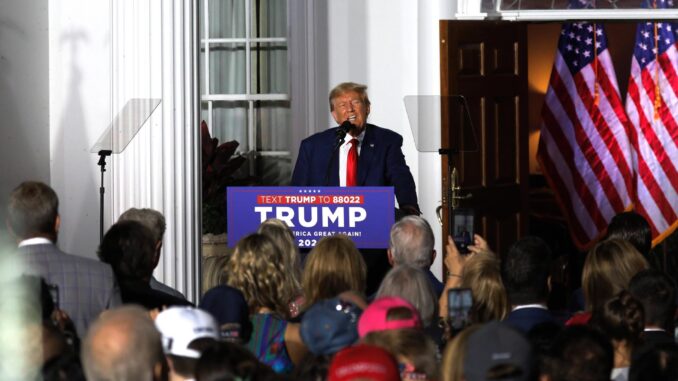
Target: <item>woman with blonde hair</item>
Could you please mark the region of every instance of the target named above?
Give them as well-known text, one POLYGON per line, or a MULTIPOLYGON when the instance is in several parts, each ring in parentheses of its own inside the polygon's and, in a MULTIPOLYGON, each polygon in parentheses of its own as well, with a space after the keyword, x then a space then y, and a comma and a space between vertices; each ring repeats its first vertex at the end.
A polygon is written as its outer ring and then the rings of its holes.
POLYGON ((260 234, 252 234, 243 238, 237 245, 228 263, 228 285, 238 289, 242 292, 249 307, 253 329, 250 341, 246 345, 259 360, 270 366, 278 373, 289 373, 301 360, 307 351, 301 339, 298 324, 288 322, 290 315, 288 304, 296 294, 297 290, 289 278, 289 272, 281 251, 270 237, 260 234))
POLYGON ((301 270, 299 250, 295 242, 294 235, 288 226, 282 221, 278 219, 266 219, 258 228, 257 233, 265 235, 271 238, 281 251, 283 255, 286 266, 289 270, 289 282, 292 283, 297 290, 295 297, 291 300, 289 305, 291 317, 296 317, 299 313, 300 307, 304 304, 302 295, 300 279, 301 279, 301 270))
POLYGON ((472 322, 479 323, 487 322, 493 320, 503 320, 507 315, 509 311, 509 306, 506 291, 502 281, 499 261, 493 254, 485 253, 480 253, 474 255, 466 261, 462 274, 461 281, 461 288, 471 288, 473 300, 473 305, 471 313, 472 322))
POLYGON ((321 239, 308 255, 302 275, 302 286, 305 298, 305 306, 310 306, 321 300, 334 297, 345 291, 352 291, 364 295, 366 283, 366 265, 361 255, 350 238, 344 235, 335 235, 321 239))

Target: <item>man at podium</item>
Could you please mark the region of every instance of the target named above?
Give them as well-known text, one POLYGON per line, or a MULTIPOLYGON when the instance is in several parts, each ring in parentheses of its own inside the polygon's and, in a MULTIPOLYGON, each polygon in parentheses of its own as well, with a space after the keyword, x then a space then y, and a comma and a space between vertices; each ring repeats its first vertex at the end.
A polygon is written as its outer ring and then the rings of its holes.
MULTIPOLYGON (((401 149, 403 138, 396 132, 366 123, 370 110, 370 102, 366 91, 368 86, 349 82, 336 85, 329 95, 329 103, 332 116, 339 126, 315 134, 302 141, 291 181, 291 186, 393 186, 400 210, 395 215, 420 214, 414 180, 401 149)), ((367 266, 367 296, 376 292, 383 278, 390 267, 385 249, 360 249, 367 266)))
POLYGON ((349 82, 338 84, 330 93, 329 98, 330 110, 334 119, 340 125, 310 136, 302 141, 291 181, 291 186, 393 186, 400 210, 406 214, 420 214, 414 180, 407 165, 401 148, 403 140, 402 136, 390 130, 366 123, 370 110, 370 104, 365 85, 349 82))

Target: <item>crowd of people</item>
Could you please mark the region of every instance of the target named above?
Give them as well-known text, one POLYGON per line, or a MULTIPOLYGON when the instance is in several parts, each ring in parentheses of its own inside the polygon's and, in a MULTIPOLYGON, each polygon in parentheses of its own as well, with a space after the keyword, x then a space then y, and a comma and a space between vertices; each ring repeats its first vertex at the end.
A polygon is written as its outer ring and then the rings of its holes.
POLYGON ((22 275, 2 286, 5 303, 13 298, 23 301, 16 309, 18 330, 26 339, 22 362, 31 378, 49 380, 121 381, 126 380, 314 380, 432 380, 450 381, 503 380, 678 380, 678 348, 675 340, 676 290, 672 278, 649 265, 650 237, 648 224, 634 212, 619 214, 610 225, 608 235, 588 252, 583 269, 580 289, 571 292, 577 311, 549 308, 555 262, 548 244, 538 237, 522 237, 505 253, 494 253, 482 236, 475 235, 468 254, 460 254, 451 238, 446 241, 444 261, 447 272, 442 283, 429 271, 436 254, 432 227, 420 216, 404 216, 392 226, 387 256, 391 267, 374 295, 366 295, 367 265, 350 238, 340 235, 324 238, 302 259, 288 226, 277 220, 264 221, 258 230, 240 240, 232 252, 205 262, 205 290, 196 306, 177 291, 152 278, 161 252, 165 224, 163 215, 150 209, 130 209, 106 232, 95 260, 67 254, 57 248, 60 220, 57 195, 47 184, 25 181, 12 192, 8 205, 8 225, 17 242, 22 275))

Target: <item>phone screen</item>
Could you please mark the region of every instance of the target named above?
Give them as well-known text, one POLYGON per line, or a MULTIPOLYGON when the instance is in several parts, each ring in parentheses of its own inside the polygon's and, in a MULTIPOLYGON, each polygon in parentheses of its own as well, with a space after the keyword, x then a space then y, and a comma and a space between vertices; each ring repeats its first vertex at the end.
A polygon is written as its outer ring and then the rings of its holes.
POLYGON ((467 288, 453 288, 448 290, 448 316, 450 327, 454 330, 460 330, 466 327, 470 322, 470 314, 473 302, 471 289, 467 288))
POLYGON ((469 254, 468 246, 473 244, 474 226, 474 214, 472 209, 454 209, 453 239, 460 254, 469 254))

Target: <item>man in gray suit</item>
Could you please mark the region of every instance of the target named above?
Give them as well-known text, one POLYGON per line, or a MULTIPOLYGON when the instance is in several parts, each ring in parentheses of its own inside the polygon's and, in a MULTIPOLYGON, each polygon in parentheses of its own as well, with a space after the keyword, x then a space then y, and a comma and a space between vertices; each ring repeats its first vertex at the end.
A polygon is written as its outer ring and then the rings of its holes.
POLYGON ((67 313, 73 321, 80 336, 85 334, 89 325, 102 311, 121 304, 120 292, 110 266, 99 261, 64 253, 56 245, 60 222, 58 211, 58 198, 54 190, 44 183, 28 181, 21 184, 13 190, 9 198, 7 224, 11 234, 15 237, 24 267, 24 272, 42 277, 49 285, 56 286, 58 293, 57 307, 67 313))

